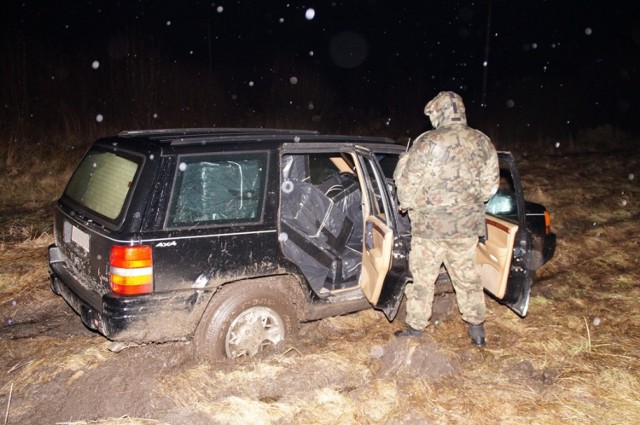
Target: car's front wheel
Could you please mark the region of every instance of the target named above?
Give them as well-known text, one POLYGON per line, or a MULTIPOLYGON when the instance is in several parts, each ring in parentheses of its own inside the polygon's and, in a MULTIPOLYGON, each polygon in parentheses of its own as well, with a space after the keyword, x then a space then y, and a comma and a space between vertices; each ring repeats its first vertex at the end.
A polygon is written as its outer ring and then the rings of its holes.
POLYGON ((298 324, 298 319, 291 298, 284 285, 269 281, 256 280, 236 283, 223 286, 213 297, 194 336, 194 344, 197 357, 205 359, 218 360, 228 358, 251 357, 265 351, 274 349, 294 334, 298 324))

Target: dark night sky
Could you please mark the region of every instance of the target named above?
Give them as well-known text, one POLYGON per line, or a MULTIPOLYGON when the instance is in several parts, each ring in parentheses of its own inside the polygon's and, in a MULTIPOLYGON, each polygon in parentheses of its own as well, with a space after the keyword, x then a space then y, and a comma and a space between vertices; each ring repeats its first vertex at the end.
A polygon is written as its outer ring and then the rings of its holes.
POLYGON ((540 111, 553 111, 556 122, 579 122, 581 126, 610 124, 631 130, 638 130, 640 83, 640 18, 633 1, 521 0, 492 0, 490 26, 488 1, 382 1, 378 0, 340 1, 147 1, 10 1, 2 19, 2 36, 7 46, 28 40, 29 56, 52 52, 58 59, 57 69, 40 68, 44 78, 61 72, 59 63, 81 62, 83 68, 66 67, 64 74, 75 78, 75 73, 105 73, 104 64, 132 54, 131 40, 155 51, 170 63, 186 65, 197 74, 216 74, 225 82, 226 94, 247 93, 277 77, 286 85, 314 74, 338 93, 341 105, 379 109, 382 115, 398 110, 397 105, 405 105, 418 119, 425 102, 443 88, 461 93, 471 111, 487 111, 506 120, 512 113, 537 126, 544 125, 540 111), (275 58, 287 65, 274 70, 275 58), (488 49, 488 67, 483 66, 488 49))

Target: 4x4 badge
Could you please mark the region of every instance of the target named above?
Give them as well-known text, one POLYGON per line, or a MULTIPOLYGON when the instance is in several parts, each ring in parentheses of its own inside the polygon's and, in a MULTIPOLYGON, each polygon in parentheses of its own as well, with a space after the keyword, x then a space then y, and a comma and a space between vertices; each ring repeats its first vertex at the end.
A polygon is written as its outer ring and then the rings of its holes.
POLYGON ((170 241, 172 242, 160 242, 157 244, 156 245, 157 248, 163 248, 167 247, 176 246, 178 242, 174 241, 170 241))

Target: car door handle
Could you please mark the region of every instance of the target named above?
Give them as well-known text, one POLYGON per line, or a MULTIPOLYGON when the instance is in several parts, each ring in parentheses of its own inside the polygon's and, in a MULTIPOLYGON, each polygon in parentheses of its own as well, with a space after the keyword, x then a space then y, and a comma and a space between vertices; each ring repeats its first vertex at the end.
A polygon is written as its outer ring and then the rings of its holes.
POLYGON ((371 222, 367 222, 365 228, 365 246, 367 250, 372 250, 375 246, 374 242, 373 229, 373 223, 371 222))

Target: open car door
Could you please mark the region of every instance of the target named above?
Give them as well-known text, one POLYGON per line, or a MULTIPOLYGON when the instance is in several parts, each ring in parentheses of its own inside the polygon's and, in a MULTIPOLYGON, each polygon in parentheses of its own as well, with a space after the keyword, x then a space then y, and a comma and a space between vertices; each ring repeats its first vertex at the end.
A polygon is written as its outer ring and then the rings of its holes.
POLYGON ((391 252, 393 241, 393 232, 386 224, 377 217, 372 215, 366 215, 365 220, 364 247, 363 253, 362 268, 360 280, 360 286, 368 300, 374 305, 378 303, 386 274, 389 269, 391 261, 391 252))
POLYGON ((526 314, 529 302, 531 285, 535 274, 525 266, 525 247, 531 243, 529 234, 526 229, 526 217, 524 197, 514 158, 509 152, 499 152, 500 172, 500 186, 497 192, 487 204, 486 213, 487 238, 478 244, 477 253, 477 265, 485 290, 492 295, 500 302, 508 306, 523 318, 526 314))
POLYGON ((498 299, 503 299, 506 292, 513 251, 513 246, 518 225, 489 215, 486 220, 487 228, 487 237, 485 241, 478 244, 477 253, 477 265, 479 273, 483 282, 484 288, 498 299))
POLYGON ((400 274, 390 272, 393 263, 394 235, 392 205, 383 174, 377 162, 367 149, 362 148, 358 150, 356 166, 363 190, 363 202, 364 228, 362 266, 359 286, 368 300, 375 306, 380 309, 391 319, 395 317, 402 295, 404 286, 400 274))

